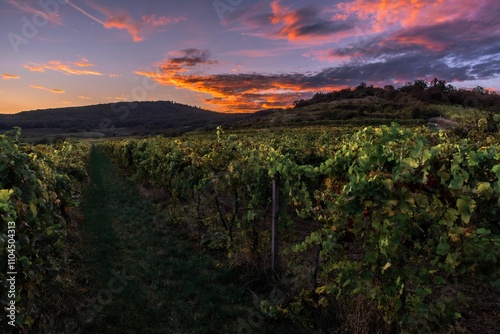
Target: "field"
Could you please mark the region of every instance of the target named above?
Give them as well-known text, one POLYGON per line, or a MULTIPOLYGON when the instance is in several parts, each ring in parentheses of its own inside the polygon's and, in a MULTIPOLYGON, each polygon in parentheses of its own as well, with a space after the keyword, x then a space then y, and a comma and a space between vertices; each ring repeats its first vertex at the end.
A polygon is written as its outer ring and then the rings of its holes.
MULTIPOLYGON (((477 132, 469 138, 450 132, 432 131, 423 127, 404 127, 394 124, 374 127, 305 127, 225 132, 221 127, 212 132, 165 138, 59 142, 54 146, 19 144, 16 132, 3 136, 0 203, 2 221, 15 223, 17 240, 16 323, 25 333, 84 332, 227 333, 351 333, 496 332, 499 328, 499 254, 500 154, 498 137, 477 132), (276 262, 271 262, 272 222, 277 222, 279 247, 276 262), (273 192, 273 183, 278 186, 279 198, 273 192)), ((0 232, 4 245, 8 245, 8 224, 3 224, 0 232)), ((9 318, 2 318, 2 328, 8 329, 9 318)), ((8 253, 3 252, 1 261, 7 265, 8 253)), ((8 296, 2 296, 2 304, 9 305, 8 296)))

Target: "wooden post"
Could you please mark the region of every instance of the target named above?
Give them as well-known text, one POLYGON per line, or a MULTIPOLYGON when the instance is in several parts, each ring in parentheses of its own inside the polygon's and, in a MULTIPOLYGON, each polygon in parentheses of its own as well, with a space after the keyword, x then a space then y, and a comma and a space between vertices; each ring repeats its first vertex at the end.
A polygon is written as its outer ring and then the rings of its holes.
POLYGON ((272 240, 272 247, 271 251, 272 259, 272 269, 276 272, 278 269, 279 249, 278 240, 279 242, 278 235, 278 228, 279 198, 279 185, 277 180, 273 178, 272 185, 272 240))

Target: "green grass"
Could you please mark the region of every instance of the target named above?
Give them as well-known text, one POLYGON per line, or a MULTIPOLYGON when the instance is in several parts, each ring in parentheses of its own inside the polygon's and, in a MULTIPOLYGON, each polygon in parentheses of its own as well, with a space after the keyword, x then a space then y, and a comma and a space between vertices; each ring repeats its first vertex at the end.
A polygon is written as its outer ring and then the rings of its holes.
MULTIPOLYGON (((229 270, 218 268, 209 257, 194 250, 193 244, 174 226, 164 223, 159 225, 152 223, 164 217, 153 204, 141 198, 135 186, 125 178, 119 175, 113 164, 97 150, 93 150, 90 168, 90 176, 93 184, 86 194, 87 201, 83 209, 84 217, 84 260, 86 269, 91 272, 92 281, 87 284, 92 287, 86 293, 91 298, 100 297, 103 304, 98 303, 97 312, 84 307, 80 320, 91 320, 80 325, 83 333, 238 333, 238 319, 245 320, 252 306, 249 294, 238 284, 237 274, 229 270), (120 291, 118 281, 113 279, 113 270, 124 272, 129 276, 125 287, 120 291), (115 293, 109 293, 109 283, 115 283, 115 293)), ((256 332, 266 332, 262 329, 256 332)))

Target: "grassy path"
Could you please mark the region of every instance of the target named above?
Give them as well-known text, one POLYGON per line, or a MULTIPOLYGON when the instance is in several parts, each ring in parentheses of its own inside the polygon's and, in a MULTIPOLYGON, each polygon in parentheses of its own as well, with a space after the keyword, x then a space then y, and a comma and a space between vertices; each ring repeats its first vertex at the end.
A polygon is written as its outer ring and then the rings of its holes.
POLYGON ((245 320, 252 305, 247 293, 237 285, 236 274, 215 267, 211 259, 192 250, 191 244, 173 227, 163 224, 161 229, 155 227, 161 218, 154 205, 141 198, 135 186, 119 174, 110 160, 98 151, 93 150, 90 174, 93 183, 86 195, 84 230, 85 266, 92 271, 89 295, 94 296, 85 302, 80 317, 85 323, 82 333, 238 333, 238 319, 245 320))

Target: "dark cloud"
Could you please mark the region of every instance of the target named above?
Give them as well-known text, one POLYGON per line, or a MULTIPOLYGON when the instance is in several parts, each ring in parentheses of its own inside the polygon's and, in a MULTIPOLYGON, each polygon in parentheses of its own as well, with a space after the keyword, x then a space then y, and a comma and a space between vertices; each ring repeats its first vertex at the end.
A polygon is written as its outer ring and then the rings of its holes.
POLYGON ((292 11, 283 13, 275 13, 282 22, 285 27, 280 32, 274 35, 281 37, 287 37, 294 36, 294 38, 332 35, 339 32, 353 29, 354 25, 346 21, 341 21, 327 20, 322 18, 319 9, 310 7, 308 8, 303 8, 296 11, 292 11))
MULTIPOLYGON (((429 4, 430 8, 435 11, 430 21, 418 22, 407 16, 403 10, 395 5, 404 21, 400 24, 387 13, 382 14, 375 12, 379 26, 366 34, 350 40, 344 36, 342 46, 319 51, 323 52, 322 57, 336 62, 336 66, 331 66, 317 72, 274 74, 252 73, 208 75, 189 71, 192 67, 217 63, 206 50, 188 49, 164 61, 161 74, 148 74, 160 83, 205 93, 211 96, 208 100, 217 109, 225 111, 244 111, 257 110, 268 107, 289 106, 293 100, 309 96, 317 92, 357 85, 362 82, 379 85, 412 81, 416 79, 437 78, 450 82, 491 79, 500 76, 500 3, 487 0, 492 6, 481 6, 472 14, 449 14, 442 8, 436 9, 426 0, 419 0, 429 4), (390 28, 380 25, 388 20, 391 24, 390 28)), ((322 37, 328 36, 329 44, 337 33, 353 31, 355 19, 362 24, 360 15, 339 16, 337 20, 328 19, 316 8, 305 8, 294 10, 284 6, 277 0, 271 2, 271 13, 263 13, 262 5, 250 14, 239 13, 235 16, 243 20, 245 27, 257 31, 256 36, 267 38, 286 38, 290 41, 301 40, 310 40, 312 44, 322 37)), ((456 8, 473 8, 471 4, 464 1, 453 4, 456 8)), ((374 0, 370 2, 375 9, 382 5, 382 1, 374 0)), ((359 0, 354 4, 362 6, 356 9, 368 12, 359 0)))
POLYGON ((280 1, 271 1, 271 12, 267 6, 257 5, 250 10, 238 10, 233 12, 224 22, 228 25, 243 25, 246 31, 250 31, 250 34, 274 39, 287 39, 292 41, 303 40, 313 40, 317 38, 333 37, 337 34, 355 29, 354 20, 334 20, 331 15, 325 15, 323 12, 324 8, 311 5, 297 9, 291 9, 280 4, 280 1))
POLYGON ((326 58, 333 60, 346 59, 345 65, 327 70, 328 73, 334 74, 339 77, 349 76, 351 80, 356 80, 379 82, 393 79, 408 80, 429 76, 451 81, 479 80, 495 78, 500 74, 500 22, 488 10, 497 10, 497 16, 500 11, 500 6, 496 4, 492 9, 487 7, 474 18, 460 19, 434 24, 415 26, 390 32, 383 32, 360 42, 351 44, 345 47, 331 49, 326 52, 326 58))
POLYGON ((190 49, 186 49, 179 52, 181 56, 170 58, 170 63, 175 64, 181 64, 185 66, 192 67, 201 64, 214 64, 218 62, 210 59, 211 56, 209 50, 201 50, 192 48, 190 49))
POLYGON ((426 77, 437 77, 449 81, 461 81, 474 79, 469 73, 470 66, 450 66, 443 61, 434 59, 431 57, 425 57, 419 54, 409 54, 407 55, 396 56, 377 62, 373 62, 361 64, 347 64, 343 66, 329 68, 315 75, 315 81, 318 83, 322 82, 326 83, 334 78, 339 82, 352 85, 361 82, 368 82, 375 83, 397 81, 411 81, 417 78, 426 77))
POLYGON ((219 61, 209 59, 211 58, 210 52, 207 50, 203 50, 191 48, 171 53, 169 58, 168 58, 161 64, 160 69, 163 72, 168 75, 174 75, 178 73, 184 72, 194 68, 199 65, 206 65, 217 64, 219 61))

